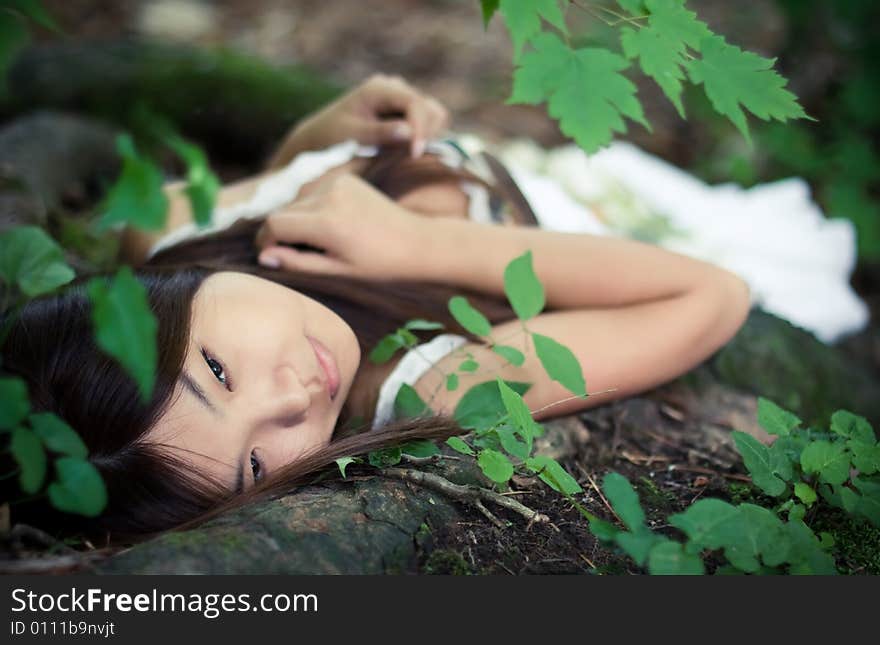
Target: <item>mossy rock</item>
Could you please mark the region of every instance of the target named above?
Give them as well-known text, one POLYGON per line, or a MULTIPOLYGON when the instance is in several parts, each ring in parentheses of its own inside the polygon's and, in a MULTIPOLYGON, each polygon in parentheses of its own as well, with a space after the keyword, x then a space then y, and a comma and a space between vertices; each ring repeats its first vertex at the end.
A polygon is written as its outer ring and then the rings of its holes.
POLYGON ((875 374, 836 347, 824 344, 809 332, 758 308, 753 308, 747 321, 735 338, 722 348, 707 364, 714 376, 724 383, 766 398, 798 415, 808 425, 827 428, 833 411, 844 409, 865 417, 876 427, 880 427, 880 382, 875 374))
POLYGON ((104 119, 137 133, 140 126, 136 111, 140 105, 170 120, 186 135, 205 145, 212 157, 236 163, 258 164, 265 159, 287 129, 301 118, 326 104, 340 92, 340 88, 323 77, 300 66, 276 67, 256 57, 225 49, 209 49, 128 40, 40 44, 23 50, 9 70, 7 98, 0 105, 0 118, 6 119, 36 109, 54 108, 104 119))

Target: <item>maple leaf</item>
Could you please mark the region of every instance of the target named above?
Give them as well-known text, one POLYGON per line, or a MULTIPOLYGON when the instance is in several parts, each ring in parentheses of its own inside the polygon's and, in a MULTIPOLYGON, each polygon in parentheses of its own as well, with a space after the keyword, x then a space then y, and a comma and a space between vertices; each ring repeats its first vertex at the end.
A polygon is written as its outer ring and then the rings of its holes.
POLYGON ((545 19, 564 33, 567 33, 564 17, 557 0, 500 0, 500 10, 504 15, 514 46, 514 59, 518 58, 524 45, 542 32, 541 27, 541 18, 545 19))
POLYGON ((549 114, 559 121, 562 132, 572 137, 588 154, 610 143, 614 132, 626 132, 625 116, 651 129, 644 117, 641 105, 635 96, 637 87, 620 73, 630 65, 626 59, 605 49, 593 48, 571 49, 553 34, 544 32, 531 41, 534 50, 523 54, 514 77, 514 89, 508 103, 527 103, 536 104, 546 100, 549 114))
POLYGON ((767 59, 727 43, 723 37, 715 35, 705 39, 701 42, 702 59, 690 61, 687 66, 690 79, 696 84, 703 84, 706 93, 716 111, 730 119, 747 140, 751 143, 746 117, 740 105, 764 121, 774 119, 782 121, 792 118, 810 118, 798 103, 796 96, 784 87, 787 81, 772 69, 776 59, 767 59))
POLYGON ((660 86, 664 93, 674 105, 681 117, 686 118, 681 100, 682 82, 686 79, 683 67, 686 62, 684 44, 669 39, 663 33, 651 28, 636 30, 624 27, 621 34, 621 42, 625 55, 632 60, 638 58, 642 72, 653 79, 660 86))

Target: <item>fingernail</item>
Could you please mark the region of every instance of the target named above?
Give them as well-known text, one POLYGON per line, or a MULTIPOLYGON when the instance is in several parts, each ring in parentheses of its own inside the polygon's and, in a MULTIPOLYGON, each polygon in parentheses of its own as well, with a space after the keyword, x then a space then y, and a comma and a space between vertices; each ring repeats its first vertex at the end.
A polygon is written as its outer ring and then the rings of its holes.
POLYGON ((413 143, 412 150, 412 154, 413 158, 417 158, 421 156, 425 149, 427 143, 423 140, 417 140, 413 143))
POLYGON ((271 256, 259 256, 258 261, 260 265, 272 268, 279 268, 281 264, 279 259, 275 257, 271 256))
POLYGON ((402 140, 408 140, 412 135, 412 131, 410 126, 406 123, 396 124, 392 132, 393 139, 404 141, 402 140))

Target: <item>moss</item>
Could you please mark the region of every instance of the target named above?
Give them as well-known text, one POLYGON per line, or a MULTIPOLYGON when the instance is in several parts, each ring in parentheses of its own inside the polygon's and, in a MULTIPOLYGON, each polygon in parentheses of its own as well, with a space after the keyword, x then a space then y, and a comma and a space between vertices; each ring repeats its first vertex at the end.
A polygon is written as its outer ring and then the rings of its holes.
POLYGON ((460 553, 455 551, 438 549, 432 552, 422 567, 423 573, 428 574, 453 575, 470 575, 472 572, 468 564, 460 553))
POLYGON ((677 497, 673 492, 663 489, 653 480, 646 476, 642 476, 636 484, 641 502, 644 506, 659 510, 667 510, 676 507, 677 503, 677 497))
POLYGON ((880 387, 876 377, 859 364, 852 362, 842 351, 822 343, 811 334, 773 315, 756 308, 752 310, 747 321, 735 338, 717 353, 712 361, 712 368, 722 382, 762 396, 800 416, 807 425, 826 426, 833 412, 839 409, 846 409, 865 417, 874 424, 880 423, 880 397, 875 396, 880 387))
POLYGON ((841 510, 833 509, 819 515, 809 524, 817 535, 824 530, 834 537, 835 543, 833 549, 839 570, 845 574, 880 575, 880 528, 872 526, 867 520, 854 517, 841 510))

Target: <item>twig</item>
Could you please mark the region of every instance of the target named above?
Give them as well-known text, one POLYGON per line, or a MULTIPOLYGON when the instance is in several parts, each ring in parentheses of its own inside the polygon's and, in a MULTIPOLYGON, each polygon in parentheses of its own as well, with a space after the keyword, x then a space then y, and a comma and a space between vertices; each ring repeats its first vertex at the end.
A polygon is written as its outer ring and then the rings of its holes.
POLYGON ((476 505, 475 502, 490 502, 519 514, 527 520, 542 523, 549 523, 549 517, 533 510, 515 500, 484 488, 477 486, 455 484, 439 475, 411 469, 389 468, 382 471, 386 475, 433 489, 452 498, 476 505))
POLYGON ((713 475, 722 477, 728 479, 750 483, 752 482, 751 478, 747 476, 738 474, 730 474, 722 473, 706 468, 695 466, 691 466, 676 464, 672 464, 668 466, 668 471, 673 471, 690 472, 707 475, 713 475))
POLYGON ((453 455, 447 455, 439 454, 426 457, 416 457, 411 455, 403 454, 401 456, 401 460, 414 465, 421 465, 436 464, 443 460, 461 461, 461 458, 453 455))
POLYGON ((605 497, 596 483, 592 475, 585 471, 585 473, 591 485, 596 492, 599 496, 606 507, 614 516, 621 524, 626 525, 610 504, 605 497))
POLYGON ((486 508, 479 499, 473 501, 473 505, 499 529, 504 529, 508 526, 499 519, 486 508))

